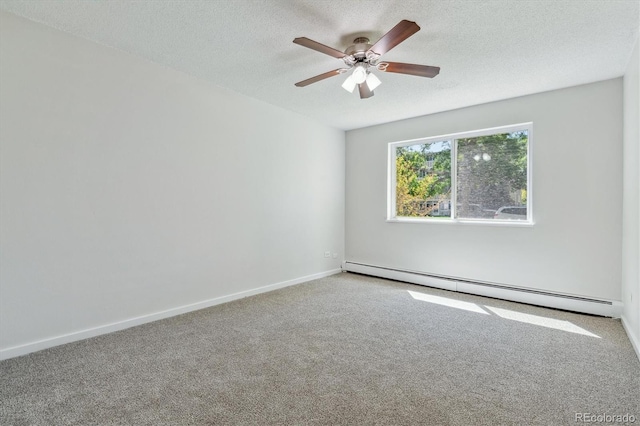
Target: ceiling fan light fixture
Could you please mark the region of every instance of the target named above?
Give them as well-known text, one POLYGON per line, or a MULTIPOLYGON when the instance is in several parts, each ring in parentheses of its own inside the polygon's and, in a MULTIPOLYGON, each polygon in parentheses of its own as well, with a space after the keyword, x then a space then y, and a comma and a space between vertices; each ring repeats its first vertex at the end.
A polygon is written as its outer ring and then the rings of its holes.
POLYGON ((347 91, 351 93, 353 93, 354 90, 356 86, 356 84, 354 80, 351 75, 347 77, 347 78, 342 85, 343 88, 347 91))
POLYGON ((387 72, 432 78, 438 75, 440 71, 440 67, 394 62, 381 62, 380 57, 421 29, 414 21, 402 20, 372 45, 367 37, 357 37, 351 46, 342 51, 304 37, 294 38, 294 43, 343 61, 346 67, 326 72, 294 84, 298 87, 304 87, 336 75, 351 72, 341 86, 351 94, 358 85, 361 100, 373 97, 373 90, 379 86, 382 82, 369 71, 375 69, 382 72, 387 72))
POLYGON ((368 73, 367 77, 366 78, 366 83, 368 87, 371 91, 375 90, 381 83, 381 81, 372 73, 368 73))
POLYGON ((367 73, 366 69, 364 65, 360 64, 356 65, 354 70, 352 74, 353 81, 357 84, 361 84, 365 82, 367 77, 367 73))

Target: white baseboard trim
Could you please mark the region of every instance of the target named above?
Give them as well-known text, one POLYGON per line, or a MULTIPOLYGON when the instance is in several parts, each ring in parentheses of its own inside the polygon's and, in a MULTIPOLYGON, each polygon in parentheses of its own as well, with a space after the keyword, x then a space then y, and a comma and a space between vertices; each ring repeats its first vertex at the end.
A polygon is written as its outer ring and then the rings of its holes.
POLYGON ((630 326, 624 315, 622 315, 621 320, 623 327, 632 345, 639 360, 640 360, 640 341, 637 335, 632 331, 634 331, 630 326))
POLYGON ((154 313, 140 316, 108 324, 41 340, 0 350, 0 360, 12 358, 52 347, 101 335, 186 313, 206 308, 239 299, 263 293, 321 278, 340 273, 343 269, 334 269, 256 288, 187 305, 177 307, 154 313))
POLYGON ((541 306, 615 318, 619 318, 622 312, 622 301, 607 300, 553 293, 532 289, 512 287, 500 284, 483 282, 475 282, 460 278, 439 276, 415 271, 400 270, 391 268, 346 261, 343 267, 346 271, 395 280, 453 291, 472 294, 541 306))

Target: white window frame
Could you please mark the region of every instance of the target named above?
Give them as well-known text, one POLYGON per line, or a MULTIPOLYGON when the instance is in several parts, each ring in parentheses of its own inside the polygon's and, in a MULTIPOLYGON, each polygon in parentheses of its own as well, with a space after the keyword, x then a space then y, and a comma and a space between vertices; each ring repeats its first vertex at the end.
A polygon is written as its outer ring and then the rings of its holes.
POLYGON ((533 143, 533 122, 529 122, 510 125, 422 138, 388 143, 387 194, 387 222, 455 224, 473 224, 507 226, 530 226, 534 225, 533 216, 532 149, 533 143), (527 148, 527 220, 506 220, 461 218, 456 218, 457 198, 457 140, 461 138, 470 138, 495 134, 526 130, 528 135, 527 148), (442 141, 451 141, 451 218, 422 218, 396 216, 396 148, 406 146, 434 143, 442 141))

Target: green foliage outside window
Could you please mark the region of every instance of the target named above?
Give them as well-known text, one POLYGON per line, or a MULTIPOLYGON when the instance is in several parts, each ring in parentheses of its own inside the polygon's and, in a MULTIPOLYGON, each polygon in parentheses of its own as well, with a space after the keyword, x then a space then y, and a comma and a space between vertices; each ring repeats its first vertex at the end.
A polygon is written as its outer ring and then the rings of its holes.
POLYGON ((398 216, 417 217, 440 215, 442 210, 447 210, 443 215, 449 216, 449 209, 441 209, 442 203, 449 202, 451 187, 451 143, 446 141, 430 144, 415 145, 407 147, 400 147, 396 149, 396 207, 398 216))
POLYGON ((453 141, 442 141, 398 147, 395 150, 396 181, 396 215, 402 217, 451 217, 452 189, 451 150, 454 142, 456 150, 456 202, 456 216, 460 218, 485 219, 493 219, 495 211, 504 206, 526 206, 528 193, 527 182, 527 174, 528 130, 511 132, 468 138, 460 138, 453 141))

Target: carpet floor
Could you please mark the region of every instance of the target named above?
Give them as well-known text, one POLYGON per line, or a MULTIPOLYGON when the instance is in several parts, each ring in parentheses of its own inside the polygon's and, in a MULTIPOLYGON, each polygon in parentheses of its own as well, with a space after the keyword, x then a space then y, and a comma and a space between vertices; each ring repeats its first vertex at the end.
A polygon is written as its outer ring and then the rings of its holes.
POLYGON ((5 425, 418 425, 538 425, 576 424, 576 414, 631 415, 640 423, 640 364, 619 320, 559 311, 345 273, 333 276, 0 362, 0 424, 5 425))

